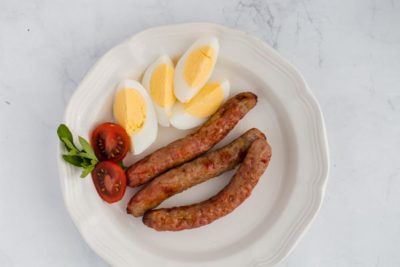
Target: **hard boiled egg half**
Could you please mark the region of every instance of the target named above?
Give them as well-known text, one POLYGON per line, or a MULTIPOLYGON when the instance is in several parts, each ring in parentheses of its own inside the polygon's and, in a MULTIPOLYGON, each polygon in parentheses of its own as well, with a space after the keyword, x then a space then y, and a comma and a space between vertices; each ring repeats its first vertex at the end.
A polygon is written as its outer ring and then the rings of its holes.
POLYGON ((154 105, 158 120, 158 121, 161 126, 168 127, 169 125, 169 118, 171 115, 171 111, 174 104, 176 100, 173 90, 174 70, 174 66, 172 61, 167 55, 163 55, 148 67, 144 74, 143 79, 143 85, 149 92, 154 105))
POLYGON ((200 38, 192 44, 179 60, 176 67, 174 78, 174 92, 176 97, 180 102, 185 103, 191 100, 203 87, 209 79, 215 66, 219 52, 219 40, 215 37, 200 38))
POLYGON ((155 141, 158 131, 157 120, 154 108, 150 97, 141 84, 133 80, 124 80, 118 84, 114 100, 113 112, 116 122, 124 128, 131 139, 131 152, 136 155, 141 153, 155 141))
POLYGON ((216 112, 221 105, 229 96, 230 88, 230 84, 228 80, 225 80, 221 82, 215 81, 209 82, 204 86, 196 96, 186 103, 176 103, 173 109, 172 114, 170 121, 173 126, 178 129, 190 129, 198 126, 204 123, 210 116, 216 112))

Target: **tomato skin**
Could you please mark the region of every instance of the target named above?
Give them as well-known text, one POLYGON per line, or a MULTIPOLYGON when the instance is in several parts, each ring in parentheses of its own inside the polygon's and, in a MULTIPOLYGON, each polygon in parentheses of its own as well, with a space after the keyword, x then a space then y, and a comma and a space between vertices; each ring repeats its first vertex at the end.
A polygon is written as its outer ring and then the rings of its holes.
POLYGON ((114 123, 107 122, 99 125, 93 130, 91 137, 91 144, 94 150, 96 156, 100 161, 109 160, 116 162, 121 161, 126 155, 130 148, 130 139, 124 128, 114 123))
POLYGON ((92 179, 95 186, 97 192, 102 199, 108 203, 114 203, 122 199, 124 195, 126 188, 127 181, 126 177, 125 172, 119 165, 112 161, 103 161, 98 163, 92 172, 92 179))

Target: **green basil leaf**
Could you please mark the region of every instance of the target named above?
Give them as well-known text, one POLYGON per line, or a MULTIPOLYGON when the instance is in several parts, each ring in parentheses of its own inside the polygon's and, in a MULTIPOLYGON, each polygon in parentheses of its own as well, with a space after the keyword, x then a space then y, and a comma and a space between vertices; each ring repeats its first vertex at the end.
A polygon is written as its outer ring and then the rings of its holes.
POLYGON ((82 163, 82 167, 85 168, 93 165, 92 163, 91 165, 91 160, 83 157, 81 157, 82 163))
POLYGON ((72 150, 68 151, 68 155, 81 157, 79 155, 79 151, 74 149, 75 150, 72 150))
POLYGON ((73 143, 73 139, 72 134, 68 128, 65 124, 60 124, 57 130, 57 134, 60 140, 63 141, 62 139, 64 138, 68 140, 72 143, 73 143))
POLYGON ((97 159, 93 150, 91 146, 88 141, 86 141, 83 137, 79 136, 79 141, 81 145, 83 150, 89 155, 91 159, 97 159))
POLYGON ((70 151, 74 153, 75 155, 78 151, 78 150, 73 143, 66 138, 64 137, 61 138, 61 139, 63 142, 68 151, 70 151))
POLYGON ((57 134, 59 138, 66 148, 69 153, 62 155, 63 159, 67 162, 75 166, 83 168, 81 175, 82 178, 86 177, 95 167, 98 162, 97 157, 96 157, 92 148, 89 143, 83 138, 79 136, 79 142, 83 150, 78 149, 73 142, 73 138, 72 134, 68 128, 65 124, 60 124, 57 130, 57 134))
POLYGON ((117 163, 119 164, 118 165, 124 170, 128 169, 127 168, 126 165, 125 167, 122 161, 121 161, 117 163))
POLYGON ((97 164, 97 162, 98 161, 96 157, 96 156, 89 154, 85 152, 79 152, 78 155, 84 158, 92 160, 95 160, 97 164))
POLYGON ((83 170, 80 177, 83 178, 84 178, 93 170, 95 166, 94 165, 90 165, 90 166, 83 168, 83 170))
POLYGON ((73 165, 78 167, 82 167, 82 158, 78 156, 72 155, 62 155, 63 159, 67 162, 73 165))

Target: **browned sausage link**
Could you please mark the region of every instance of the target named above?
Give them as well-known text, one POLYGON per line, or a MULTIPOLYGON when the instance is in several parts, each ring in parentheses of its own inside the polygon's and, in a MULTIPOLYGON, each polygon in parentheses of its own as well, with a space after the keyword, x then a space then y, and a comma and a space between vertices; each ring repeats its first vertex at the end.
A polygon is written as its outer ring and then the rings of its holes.
POLYGON ((177 231, 199 227, 210 223, 217 219, 230 213, 244 201, 250 194, 267 167, 271 156, 271 149, 266 140, 258 139, 252 143, 243 162, 229 184, 215 196, 207 200, 200 203, 187 206, 153 210, 146 212, 143 217, 144 224, 159 231, 177 231))
POLYGON ((265 139, 265 135, 257 129, 252 128, 229 144, 224 147, 184 164, 165 173, 157 177, 132 197, 126 211, 136 217, 142 216, 145 211, 156 207, 161 203, 168 198, 193 186, 206 181, 211 178, 219 175, 224 172, 233 168, 242 161, 248 149, 253 142, 258 139, 265 139))
POLYGON ((176 141, 156 151, 130 166, 127 171, 128 185, 132 187, 138 186, 148 181, 171 168, 179 165, 190 160, 207 151, 211 148, 227 135, 245 114, 255 106, 257 101, 257 96, 249 92, 245 92, 237 95, 231 98, 223 105, 219 109, 205 124, 194 133, 176 141))

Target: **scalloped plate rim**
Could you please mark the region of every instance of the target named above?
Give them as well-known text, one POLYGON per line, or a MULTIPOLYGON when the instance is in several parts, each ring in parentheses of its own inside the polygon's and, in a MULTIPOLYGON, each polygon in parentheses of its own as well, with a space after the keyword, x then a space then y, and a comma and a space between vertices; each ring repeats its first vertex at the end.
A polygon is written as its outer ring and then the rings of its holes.
MULTIPOLYGON (((65 121, 74 99, 79 95, 81 85, 98 65, 110 54, 118 47, 125 45, 141 35, 146 34, 152 31, 169 30, 172 28, 188 27, 209 28, 217 28, 222 31, 230 32, 242 38, 256 46, 265 52, 268 56, 272 56, 283 65, 288 73, 302 85, 303 92, 302 97, 305 97, 312 110, 315 121, 316 120, 319 128, 313 129, 322 141, 318 145, 322 159, 322 168, 320 177, 318 177, 313 181, 320 186, 311 191, 315 193, 316 201, 312 202, 312 205, 305 207, 304 213, 308 212, 311 214, 305 219, 303 223, 298 223, 298 232, 291 232, 291 237, 281 248, 277 249, 273 257, 266 259, 254 259, 252 266, 272 266, 283 260, 294 248, 304 235, 314 220, 321 207, 324 197, 327 185, 329 172, 329 149, 325 125, 322 112, 318 102, 300 72, 273 49, 261 40, 245 32, 217 24, 199 22, 201 23, 183 23, 166 25, 149 28, 139 32, 113 47, 102 56, 97 61, 89 70, 71 97, 68 104, 65 109, 63 121, 65 121)), ((118 266, 128 264, 121 259, 119 261, 106 253, 83 228, 78 219, 76 212, 69 201, 66 190, 65 177, 65 164, 60 156, 61 152, 61 145, 59 145, 56 152, 57 153, 60 182, 64 202, 71 217, 75 225, 82 236, 88 244, 99 256, 112 265, 118 266)))

